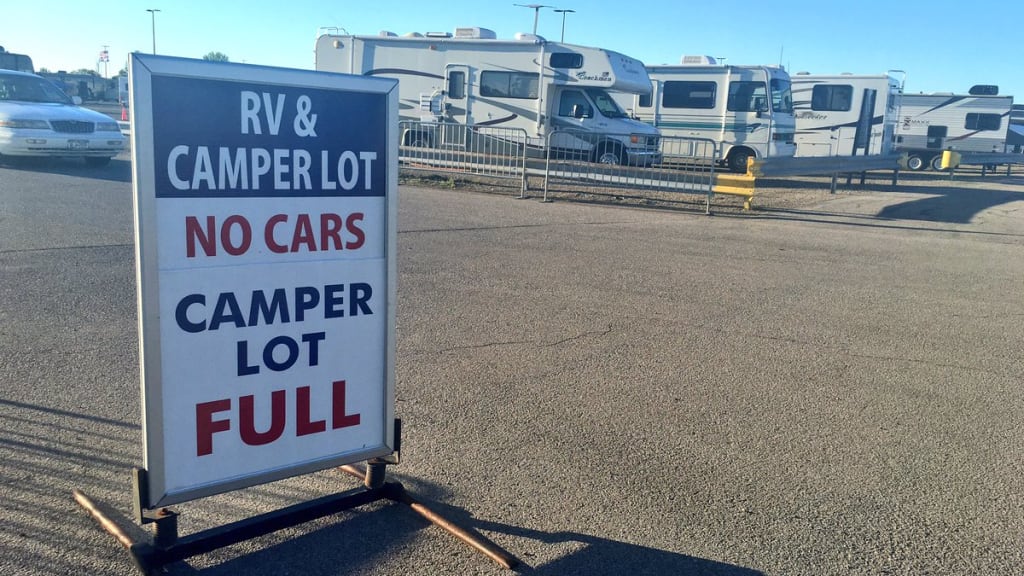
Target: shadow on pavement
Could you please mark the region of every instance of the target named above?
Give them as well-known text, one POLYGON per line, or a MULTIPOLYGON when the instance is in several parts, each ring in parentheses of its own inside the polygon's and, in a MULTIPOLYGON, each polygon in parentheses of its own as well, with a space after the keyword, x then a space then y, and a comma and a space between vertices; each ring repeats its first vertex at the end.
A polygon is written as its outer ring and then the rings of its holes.
MULTIPOLYGON (((273 574, 300 573, 304 576, 333 575, 371 571, 377 559, 409 551, 412 542, 422 530, 435 530, 438 538, 452 538, 453 547, 463 545, 439 528, 433 526, 406 506, 393 502, 355 510, 334 524, 205 569, 194 569, 186 561, 168 567, 168 575, 226 576, 240 574, 273 574)), ((489 534, 504 535, 499 545, 522 562, 511 573, 538 576, 561 576, 569 574, 585 574, 589 576, 618 576, 624 574, 662 576, 764 576, 760 571, 670 551, 626 543, 572 531, 547 532, 474 519, 465 510, 424 500, 417 496, 420 501, 464 529, 487 541, 489 534), (550 548, 539 555, 515 548, 524 538, 550 548), (529 558, 541 556, 558 558, 532 564, 529 558)), ((501 570, 489 559, 466 546, 461 556, 473 556, 470 561, 479 563, 482 569, 501 570)), ((436 565, 437 573, 451 573, 455 566, 436 565)))
POLYGON ((57 174, 117 182, 130 183, 132 177, 131 160, 114 157, 108 166, 96 167, 87 166, 81 158, 19 158, 5 157, 0 160, 0 168, 5 168, 31 172, 57 174))

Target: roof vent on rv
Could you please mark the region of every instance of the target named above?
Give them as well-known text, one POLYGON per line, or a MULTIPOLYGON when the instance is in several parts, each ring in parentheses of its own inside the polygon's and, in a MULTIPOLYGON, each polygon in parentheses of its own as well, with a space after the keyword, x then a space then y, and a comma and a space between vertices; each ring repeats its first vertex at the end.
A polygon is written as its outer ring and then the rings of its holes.
POLYGON ((429 38, 451 38, 452 34, 448 32, 425 32, 425 36, 429 38))
POLYGON ((396 37, 398 36, 395 32, 385 30, 381 30, 379 33, 380 38, 381 37, 396 37))
POLYGON ((541 43, 546 42, 544 38, 538 35, 527 33, 520 32, 514 35, 515 40, 519 41, 528 42, 541 43))
POLYGON ((800 71, 795 74, 797 75, 802 75, 800 76, 806 75, 810 75, 810 72, 806 71, 800 71))
POLYGON ((457 38, 482 39, 497 39, 497 34, 492 30, 486 28, 476 27, 457 27, 453 35, 457 38))
POLYGON ((971 95, 984 95, 991 96, 998 95, 999 90, 997 85, 976 85, 971 87, 968 93, 971 95))
POLYGON ((717 65, 717 61, 714 57, 706 55, 683 55, 681 59, 681 64, 688 65, 694 64, 697 65, 717 65))
POLYGON ((418 32, 410 32, 403 35, 403 36, 407 38, 424 38, 423 34, 422 34, 418 32))

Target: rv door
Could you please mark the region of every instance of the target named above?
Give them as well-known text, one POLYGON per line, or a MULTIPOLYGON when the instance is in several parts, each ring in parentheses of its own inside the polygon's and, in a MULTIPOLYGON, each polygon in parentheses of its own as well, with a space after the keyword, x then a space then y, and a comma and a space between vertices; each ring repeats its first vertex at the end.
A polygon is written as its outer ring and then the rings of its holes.
POLYGON ((451 64, 446 67, 446 95, 445 102, 447 110, 446 116, 453 122, 461 124, 471 124, 470 104, 471 100, 470 93, 470 71, 469 66, 460 64, 451 64))

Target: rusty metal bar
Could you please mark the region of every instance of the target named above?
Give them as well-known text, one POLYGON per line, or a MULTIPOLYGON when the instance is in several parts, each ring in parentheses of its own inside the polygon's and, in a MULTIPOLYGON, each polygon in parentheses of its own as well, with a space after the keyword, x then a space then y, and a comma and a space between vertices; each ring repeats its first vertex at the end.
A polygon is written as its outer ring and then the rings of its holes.
POLYGON ((144 575, 148 575, 155 566, 154 561, 157 557, 157 550, 148 543, 136 541, 129 535, 94 502, 84 493, 77 489, 73 489, 73 495, 76 502, 92 516, 103 530, 110 534, 128 551, 137 569, 144 575))
MULTIPOLYGON (((494 544, 477 535, 470 532, 450 521, 417 500, 399 482, 388 482, 383 485, 382 489, 384 496, 390 500, 406 504, 414 511, 435 525, 443 529, 489 558, 496 563, 505 568, 511 570, 520 564, 519 560, 494 544)), ((363 471, 353 465, 345 465, 338 468, 343 472, 366 483, 367 477, 363 471)))
POLYGON ((73 489, 73 495, 76 502, 90 514, 100 525, 103 529, 114 537, 124 548, 129 549, 137 543, 111 519, 85 494, 77 489, 73 489))

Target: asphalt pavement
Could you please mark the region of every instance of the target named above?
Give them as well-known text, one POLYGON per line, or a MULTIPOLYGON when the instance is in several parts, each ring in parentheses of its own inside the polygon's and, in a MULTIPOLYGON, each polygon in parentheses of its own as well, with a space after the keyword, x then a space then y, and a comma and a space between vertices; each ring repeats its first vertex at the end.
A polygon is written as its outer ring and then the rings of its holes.
MULTIPOLYGON (((508 195, 402 186, 400 193, 396 413, 404 421, 403 460, 391 473, 422 500, 522 560, 516 573, 543 575, 622 575, 1023 574, 1024 554, 1024 177, 1006 177, 912 192, 803 193, 816 200, 798 209, 706 216, 695 211, 517 200, 508 195)), ((141 462, 130 164, 122 157, 100 170, 69 161, 0 166, 0 569, 4 574, 131 574, 130 558, 71 499, 76 487, 125 516, 131 511, 130 468, 141 462)), ((400 505, 380 503, 318 520, 170 566, 168 574, 325 575, 507 574, 504 570, 400 505)), ((184 535, 354 486, 351 477, 330 470, 176 506, 184 535)))

